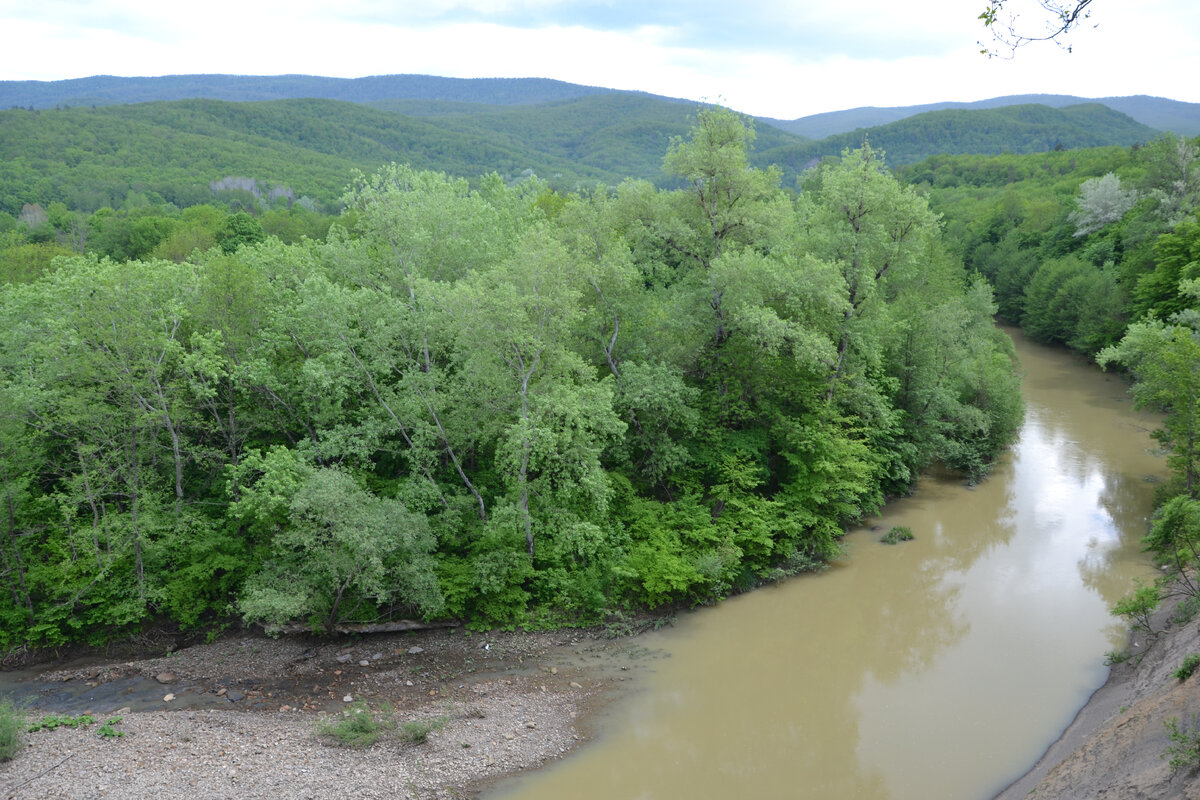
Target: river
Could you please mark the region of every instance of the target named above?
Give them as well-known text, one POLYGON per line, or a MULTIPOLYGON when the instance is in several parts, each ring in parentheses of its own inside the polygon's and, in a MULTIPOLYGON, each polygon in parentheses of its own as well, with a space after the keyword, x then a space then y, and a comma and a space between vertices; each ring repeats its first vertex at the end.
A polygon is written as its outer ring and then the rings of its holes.
POLYGON ((1149 434, 1156 418, 1132 410, 1125 383, 1066 352, 1039 347, 1011 330, 1022 365, 1028 414, 1018 441, 986 480, 972 488, 953 478, 925 477, 912 497, 896 501, 845 538, 846 556, 820 574, 800 576, 684 616, 674 628, 649 635, 640 644, 664 654, 638 687, 604 718, 597 740, 554 767, 497 787, 492 799, 663 800, 745 797, 838 800, 986 800, 1033 765, 1105 678, 1104 653, 1126 646, 1125 627, 1108 610, 1139 579, 1153 574, 1140 542, 1151 511, 1154 483, 1166 473, 1149 434), (893 525, 909 526, 917 539, 890 547, 877 541, 893 525))

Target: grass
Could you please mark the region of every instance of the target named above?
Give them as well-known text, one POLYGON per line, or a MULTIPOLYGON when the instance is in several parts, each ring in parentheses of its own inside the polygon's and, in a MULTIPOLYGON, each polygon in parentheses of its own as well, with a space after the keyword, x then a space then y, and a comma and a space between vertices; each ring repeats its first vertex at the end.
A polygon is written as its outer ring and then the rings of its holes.
POLYGON ((1124 650, 1111 650, 1106 653, 1104 659, 1105 666, 1112 666, 1123 663, 1133 657, 1131 650, 1126 649, 1124 650))
POLYGON ((445 727, 451 721, 449 716, 436 717, 438 718, 411 721, 402 724, 400 728, 400 735, 402 740, 410 743, 419 744, 425 742, 429 734, 445 727))
POLYGON ((336 720, 323 720, 317 723, 316 735, 327 743, 340 747, 363 748, 371 746, 396 727, 389 707, 374 712, 364 704, 357 704, 342 712, 336 720))
POLYGON ((316 735, 328 744, 341 747, 360 748, 369 747, 393 732, 401 742, 413 744, 424 743, 431 732, 443 729, 451 720, 450 716, 413 720, 397 725, 391 710, 388 706, 374 712, 365 704, 356 704, 335 718, 319 721, 315 729, 316 735))
POLYGON ((0 701, 0 763, 12 760, 24 746, 24 721, 20 713, 8 699, 0 701))
POLYGON ((890 545, 905 541, 910 541, 916 538, 910 527, 904 526, 894 526, 879 540, 883 543, 890 545))

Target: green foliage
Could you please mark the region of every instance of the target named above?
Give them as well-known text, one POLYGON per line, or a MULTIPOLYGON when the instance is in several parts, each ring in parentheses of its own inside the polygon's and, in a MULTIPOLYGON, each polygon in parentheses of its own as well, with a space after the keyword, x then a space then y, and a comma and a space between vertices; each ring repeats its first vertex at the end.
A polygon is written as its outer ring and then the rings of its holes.
POLYGON ((215 235, 216 244, 226 253, 233 253, 243 246, 260 243, 265 237, 261 223, 245 212, 238 212, 229 216, 215 235))
POLYGON ((414 744, 420 744, 425 742, 429 734, 443 729, 451 720, 448 716, 435 717, 437 718, 407 721, 400 725, 399 734, 402 741, 414 744))
POLYGON ((86 727, 94 723, 95 718, 87 714, 74 717, 56 714, 44 715, 40 720, 30 724, 27 728, 28 732, 36 732, 44 730, 54 730, 61 727, 74 728, 86 727))
POLYGON ((390 709, 386 707, 374 712, 364 703, 357 703, 341 712, 332 719, 322 719, 317 722, 315 728, 316 735, 323 741, 334 746, 358 749, 368 747, 374 744, 397 727, 390 709))
POLYGON ((911 529, 906 526, 894 526, 879 540, 883 543, 888 544, 894 544, 915 539, 915 536, 911 529))
MULTIPOLYGON (((800 198, 782 190, 780 170, 756 168, 749 122, 727 109, 704 109, 691 137, 672 139, 662 163, 674 190, 636 182, 582 196, 555 193, 541 180, 494 173, 472 181, 398 164, 356 176, 341 197, 347 212, 330 228, 268 182, 238 177, 215 185, 240 212, 213 206, 208 174, 189 162, 204 185, 181 212, 163 186, 125 186, 81 227, 68 199, 49 204, 39 235, 112 256, 75 255, 19 273, 0 295, 0 559, 0 646, 99 643, 155 623, 214 630, 236 619, 277 631, 296 625, 329 632, 346 622, 451 616, 477 628, 587 624, 621 608, 706 603, 836 556, 843 531, 937 461, 977 478, 1011 439, 1022 416, 1010 345, 991 323, 996 306, 987 284, 969 277, 943 244, 937 215, 918 190, 900 185, 868 147, 811 172, 800 198)), ((306 114, 341 106, 308 101, 255 107, 206 102, 79 114, 103 140, 109 120, 132 117, 159 131, 185 123, 197 133, 245 143, 294 143, 306 114)), ((394 115, 356 109, 339 124, 364 126, 350 142, 314 128, 313 146, 351 149, 409 134, 368 128, 394 115)), ((15 221, 4 242, 27 246, 15 221)))
POLYGON ((24 737, 25 725, 21 714, 9 699, 2 699, 0 703, 0 763, 12 761, 25 745, 24 737))
POLYGON ((1164 726, 1171 744, 1162 752, 1162 758, 1169 759, 1169 767, 1173 773, 1181 771, 1191 773, 1200 767, 1200 716, 1194 716, 1190 722, 1181 723, 1178 717, 1174 717, 1164 720, 1164 726))
POLYGON ((1105 666, 1112 666, 1120 664, 1130 660, 1133 656, 1132 652, 1128 649, 1124 650, 1111 650, 1106 653, 1104 659, 1105 666))
POLYGON ((1176 678, 1182 681, 1190 677, 1200 665, 1200 654, 1193 653, 1185 657, 1174 674, 1176 678))
POLYGON ((1124 617, 1130 624, 1151 634, 1156 634, 1151 623, 1151 617, 1161 601, 1160 589, 1156 586, 1143 584, 1138 582, 1134 591, 1122 597, 1112 609, 1111 613, 1116 616, 1124 617))

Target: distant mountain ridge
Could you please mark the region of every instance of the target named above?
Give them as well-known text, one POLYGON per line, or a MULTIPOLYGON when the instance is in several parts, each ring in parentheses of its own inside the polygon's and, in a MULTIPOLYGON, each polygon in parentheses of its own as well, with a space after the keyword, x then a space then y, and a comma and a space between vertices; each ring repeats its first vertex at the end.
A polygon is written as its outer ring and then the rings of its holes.
MULTIPOLYGON (((301 75, 258 76, 205 74, 150 77, 97 76, 57 81, 0 81, 0 108, 16 107, 41 109, 65 106, 97 106, 201 98, 240 102, 285 99, 316 98, 371 104, 399 101, 426 101, 511 106, 533 105, 606 94, 632 95, 679 103, 696 103, 647 93, 575 84, 546 78, 455 78, 408 74, 342 78, 301 75)), ((1031 94, 998 97, 974 102, 947 102, 899 107, 863 107, 812 115, 789 121, 759 116, 759 120, 804 138, 815 139, 883 125, 926 112, 954 109, 992 109, 1006 106, 1036 104, 1056 108, 1089 103, 1102 104, 1156 130, 1191 136, 1200 135, 1200 105, 1145 95, 1093 98, 1053 94, 1031 94)), ((407 114, 426 116, 407 109, 407 114)), ((439 113, 431 107, 426 113, 439 113)))
POLYGON ((1098 103, 1159 131, 1170 131, 1187 136, 1200 135, 1200 104, 1184 102, 1146 95, 1094 98, 1052 94, 1031 94, 1006 96, 971 102, 946 102, 900 107, 864 107, 812 115, 793 120, 759 118, 763 121, 807 138, 818 139, 860 129, 884 125, 926 112, 956 109, 991 109, 1017 105, 1034 104, 1057 108, 1082 104, 1098 103))
POLYGON ((0 108, 31 107, 38 109, 72 106, 112 105, 187 99, 211 99, 238 102, 310 98, 362 103, 412 99, 495 105, 527 105, 615 92, 652 96, 642 93, 579 85, 546 78, 479 78, 465 79, 411 74, 345 78, 298 75, 260 76, 203 74, 150 77, 97 76, 59 81, 0 81, 0 108))
POLYGON ((1086 103, 1059 108, 1030 104, 983 109, 946 109, 926 112, 881 125, 829 136, 817 141, 790 143, 756 152, 754 158, 758 162, 779 164, 787 172, 800 172, 822 158, 862 146, 865 141, 885 155, 886 162, 893 167, 917 162, 934 155, 1028 153, 1110 146, 1128 146, 1149 141, 1160 135, 1158 131, 1100 103, 1086 103))

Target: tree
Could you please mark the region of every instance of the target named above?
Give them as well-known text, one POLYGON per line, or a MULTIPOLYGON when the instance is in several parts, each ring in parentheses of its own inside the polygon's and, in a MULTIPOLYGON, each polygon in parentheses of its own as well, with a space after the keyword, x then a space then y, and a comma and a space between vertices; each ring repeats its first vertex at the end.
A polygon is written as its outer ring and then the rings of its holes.
POLYGON ((1200 499, 1200 332, 1186 324, 1171 324, 1155 319, 1130 325, 1120 344, 1104 349, 1097 358, 1102 367, 1117 362, 1128 368, 1136 380, 1132 390, 1136 406, 1157 409, 1165 413, 1162 427, 1154 432, 1154 437, 1172 452, 1167 462, 1182 480, 1181 492, 1194 499, 1200 499))
POLYGON ((1108 225, 1121 219, 1130 208, 1137 202, 1138 194, 1136 190, 1122 188, 1120 179, 1114 173, 1110 172, 1099 178, 1092 178, 1085 181, 1080 185, 1080 195, 1077 200, 1077 209, 1067 217, 1076 227, 1074 236, 1079 237, 1093 233, 1108 225))
POLYGON ((436 545, 424 515, 411 512, 399 501, 374 496, 360 487, 350 475, 338 469, 314 467, 291 450, 275 448, 266 454, 246 461, 243 471, 255 475, 233 512, 247 523, 274 527, 267 562, 248 582, 237 608, 248 622, 262 622, 268 631, 277 631, 290 622, 307 619, 313 628, 330 632, 342 621, 374 619, 393 606, 414 611, 427 618, 441 611, 443 603, 430 554, 436 545))
POLYGON ((227 253, 233 253, 245 244, 257 244, 266 238, 261 224, 256 219, 246 212, 238 212, 229 216, 216 234, 216 243, 227 253))

